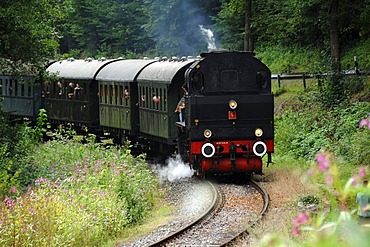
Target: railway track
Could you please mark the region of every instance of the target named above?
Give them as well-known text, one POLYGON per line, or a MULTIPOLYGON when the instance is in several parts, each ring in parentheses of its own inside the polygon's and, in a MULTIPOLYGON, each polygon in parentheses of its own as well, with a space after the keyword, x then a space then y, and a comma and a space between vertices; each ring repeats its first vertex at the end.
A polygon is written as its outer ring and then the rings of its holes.
POLYGON ((259 220, 268 208, 269 198, 265 190, 252 180, 247 183, 238 184, 225 182, 213 182, 208 184, 212 187, 212 202, 207 209, 195 219, 181 228, 165 236, 159 240, 148 246, 226 246, 241 234, 247 231, 249 227, 259 220))

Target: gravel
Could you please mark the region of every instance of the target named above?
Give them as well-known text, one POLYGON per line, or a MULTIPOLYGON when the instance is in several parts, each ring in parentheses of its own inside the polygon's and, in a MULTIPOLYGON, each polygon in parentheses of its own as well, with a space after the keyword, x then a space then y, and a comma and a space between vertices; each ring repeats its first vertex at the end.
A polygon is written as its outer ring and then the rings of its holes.
POLYGON ((147 246, 158 241, 193 221, 198 215, 203 213, 207 209, 208 209, 213 199, 210 192, 211 188, 208 183, 205 183, 197 179, 182 179, 171 182, 166 182, 162 185, 167 191, 165 199, 169 204, 175 206, 176 210, 172 212, 171 221, 159 226, 155 230, 144 237, 132 242, 120 246, 147 246))

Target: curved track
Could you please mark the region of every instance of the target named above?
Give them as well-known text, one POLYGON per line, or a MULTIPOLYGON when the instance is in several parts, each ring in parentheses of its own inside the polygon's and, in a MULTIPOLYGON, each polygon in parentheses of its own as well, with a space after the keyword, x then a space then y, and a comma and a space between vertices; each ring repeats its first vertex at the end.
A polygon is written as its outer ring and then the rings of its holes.
POLYGON ((210 215, 215 212, 218 207, 222 204, 222 196, 216 185, 208 181, 206 182, 208 182, 211 189, 212 197, 212 201, 206 210, 191 222, 183 227, 183 228, 179 229, 154 243, 153 243, 148 246, 165 246, 167 242, 179 236, 185 232, 187 230, 198 224, 202 221, 206 219, 210 215))
POLYGON ((259 220, 267 210, 269 203, 269 197, 265 190, 252 180, 247 183, 241 184, 226 183, 210 184, 213 188, 213 194, 214 198, 212 203, 207 210, 196 219, 189 224, 156 242, 149 246, 192 246, 196 245, 207 246, 224 246, 230 243, 241 234, 247 231, 248 228, 259 220))

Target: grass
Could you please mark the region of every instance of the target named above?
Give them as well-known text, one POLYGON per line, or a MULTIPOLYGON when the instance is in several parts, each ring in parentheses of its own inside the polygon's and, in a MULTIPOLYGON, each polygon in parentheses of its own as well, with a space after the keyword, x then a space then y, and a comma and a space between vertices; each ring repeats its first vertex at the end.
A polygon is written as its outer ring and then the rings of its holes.
POLYGON ((140 224, 134 225, 132 227, 125 229, 123 233, 120 237, 115 240, 111 241, 104 246, 109 247, 117 246, 136 240, 142 237, 155 230, 158 226, 163 225, 170 221, 174 219, 172 212, 176 209, 174 207, 169 205, 161 199, 159 199, 154 207, 149 214, 140 224))

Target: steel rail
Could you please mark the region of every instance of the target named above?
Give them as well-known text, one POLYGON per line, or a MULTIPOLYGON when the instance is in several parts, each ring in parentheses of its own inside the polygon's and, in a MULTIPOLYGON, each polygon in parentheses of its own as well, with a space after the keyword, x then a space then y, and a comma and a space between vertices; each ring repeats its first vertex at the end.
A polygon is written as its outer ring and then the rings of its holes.
POLYGON ((243 233, 249 231, 247 230, 251 227, 261 219, 266 212, 268 208, 270 200, 267 191, 266 191, 254 181, 250 180, 249 183, 252 187, 256 189, 261 195, 263 199, 263 206, 260 212, 259 213, 258 218, 253 221, 249 222, 249 224, 245 226, 245 229, 241 230, 233 236, 232 235, 229 239, 225 239, 219 246, 226 246, 236 239, 239 236, 243 233))
POLYGON ((169 241, 177 236, 181 234, 195 225, 206 219, 206 218, 217 210, 223 202, 221 193, 219 191, 215 184, 214 184, 209 181, 204 182, 208 182, 211 187, 212 191, 213 197, 212 201, 209 207, 199 216, 194 220, 182 228, 171 233, 165 237, 149 245, 150 246, 165 246, 165 243, 169 241))

